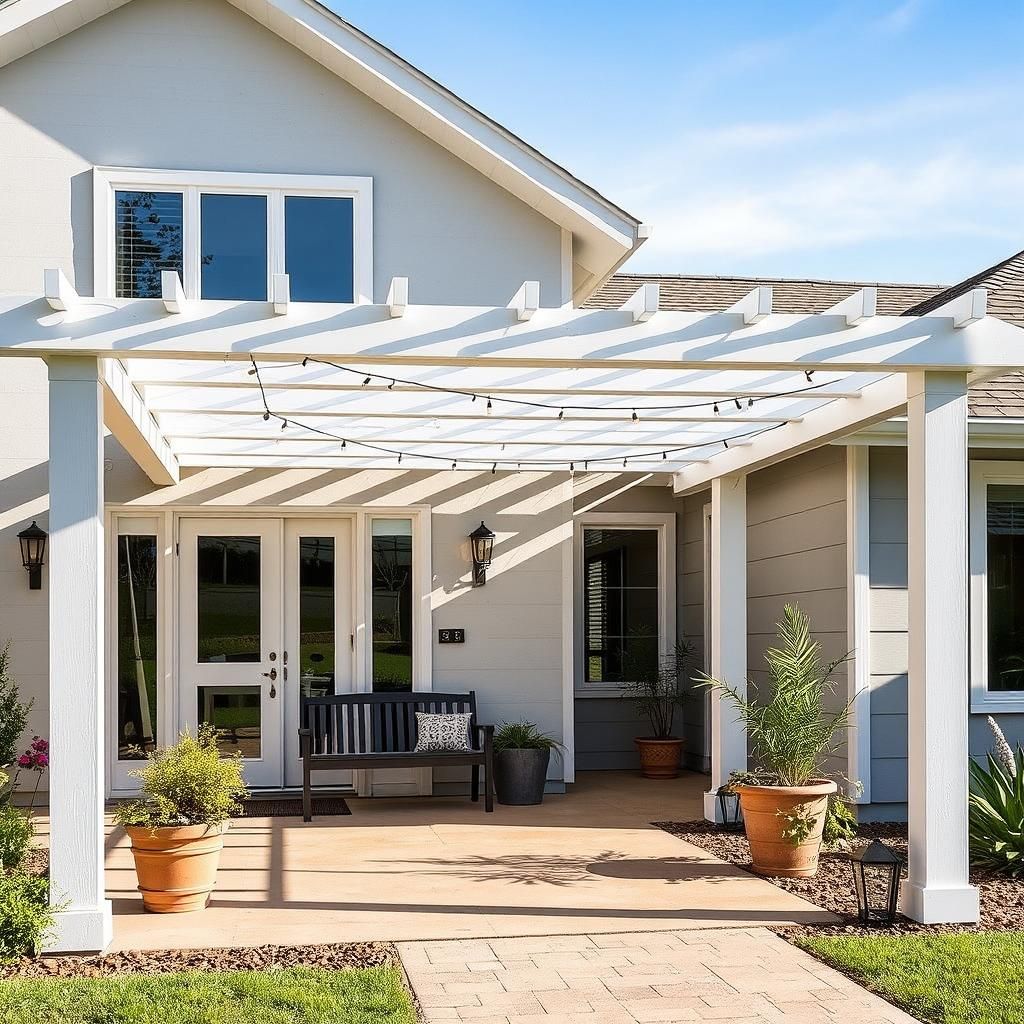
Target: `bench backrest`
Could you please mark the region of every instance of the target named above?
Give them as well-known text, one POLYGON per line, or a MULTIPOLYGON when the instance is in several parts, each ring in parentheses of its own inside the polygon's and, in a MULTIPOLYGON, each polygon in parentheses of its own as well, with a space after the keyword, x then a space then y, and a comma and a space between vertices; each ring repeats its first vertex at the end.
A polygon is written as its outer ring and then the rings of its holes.
POLYGON ((465 693, 444 693, 421 691, 400 693, 359 693, 308 697, 302 696, 300 703, 300 725, 312 732, 312 754, 407 753, 414 749, 417 736, 415 712, 419 711, 438 714, 470 713, 470 740, 475 744, 476 708, 475 690, 465 693))

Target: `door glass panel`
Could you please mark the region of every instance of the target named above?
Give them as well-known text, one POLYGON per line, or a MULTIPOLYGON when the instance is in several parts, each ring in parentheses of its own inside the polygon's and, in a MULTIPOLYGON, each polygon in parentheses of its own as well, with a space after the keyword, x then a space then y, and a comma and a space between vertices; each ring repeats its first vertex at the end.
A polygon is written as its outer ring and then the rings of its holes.
POLYGON ((261 661, 260 537, 256 536, 199 536, 198 540, 197 565, 197 657, 198 663, 219 663, 230 662, 257 663, 261 661))
POLYGON ((157 725, 157 691, 156 668, 157 646, 157 541, 155 536, 118 536, 117 639, 117 737, 119 760, 138 760, 154 749, 157 725))
POLYGON ((319 696, 335 693, 335 542, 333 537, 302 537, 299 541, 299 662, 301 691, 304 696, 319 696))
POLYGON ((393 520, 377 519, 372 522, 372 673, 374 691, 410 691, 412 687, 412 535, 411 520, 393 520))
POLYGON ((266 300, 268 271, 267 234, 267 197, 258 195, 202 194, 201 199, 201 290, 203 299, 246 300, 266 300))
POLYGON ((223 754, 232 755, 239 752, 246 758, 259 758, 261 754, 261 686, 198 686, 198 719, 200 723, 213 725, 216 730, 218 748, 223 754))
POLYGON ((286 196, 285 201, 285 267, 290 279, 290 298, 295 301, 309 301, 349 303, 353 301, 353 200, 349 198, 286 196))

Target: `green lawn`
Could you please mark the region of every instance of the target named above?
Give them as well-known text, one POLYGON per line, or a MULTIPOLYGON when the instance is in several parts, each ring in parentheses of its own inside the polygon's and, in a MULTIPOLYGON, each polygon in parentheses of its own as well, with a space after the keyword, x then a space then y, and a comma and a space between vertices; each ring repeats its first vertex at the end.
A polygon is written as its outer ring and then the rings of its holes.
POLYGON ((935 1024, 1019 1024, 1024 1018, 1024 932, 856 937, 829 937, 799 940, 799 944, 831 964, 847 972, 923 1020, 935 1024))
POLYGON ((12 979, 0 982, 0 1023, 5 1024, 59 1021, 63 1024, 415 1024, 415 1013, 397 968, 378 967, 361 970, 333 971, 318 969, 295 969, 258 972, 190 973, 159 975, 125 975, 101 978, 12 979))

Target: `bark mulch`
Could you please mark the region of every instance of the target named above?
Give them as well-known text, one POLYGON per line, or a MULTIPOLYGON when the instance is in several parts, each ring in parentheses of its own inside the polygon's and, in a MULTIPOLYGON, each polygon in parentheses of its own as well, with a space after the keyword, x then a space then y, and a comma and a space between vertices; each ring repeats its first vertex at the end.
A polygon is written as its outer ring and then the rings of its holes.
POLYGON ((200 949, 119 952, 97 956, 62 956, 26 958, 0 965, 0 978, 21 977, 103 977, 128 974, 159 974, 185 972, 261 971, 303 967, 339 970, 398 965, 399 961, 395 947, 389 942, 358 943, 293 946, 266 945, 252 948, 200 949))
MULTIPOLYGON (((840 924, 811 924, 779 929, 786 934, 877 934, 884 929, 862 926, 857 917, 857 906, 848 854, 840 851, 822 851, 817 875, 807 879, 775 878, 767 880, 842 918, 840 924)), ((1024 930, 1024 881, 975 870, 971 874, 971 882, 980 889, 981 921, 976 925, 922 925, 900 915, 894 926, 884 932, 906 934, 1024 930)), ((751 866, 749 848, 745 835, 718 830, 704 821, 654 822, 655 826, 701 848, 723 860, 749 870, 751 866)), ((907 852, 907 829, 905 824, 860 824, 854 848, 879 838, 906 858, 907 852)))

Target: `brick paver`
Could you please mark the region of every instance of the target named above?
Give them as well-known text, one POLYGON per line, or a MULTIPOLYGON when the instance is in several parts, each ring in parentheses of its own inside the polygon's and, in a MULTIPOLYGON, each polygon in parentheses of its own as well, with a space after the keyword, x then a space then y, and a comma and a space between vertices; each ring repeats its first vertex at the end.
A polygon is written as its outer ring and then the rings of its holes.
POLYGON ((535 937, 399 943, 403 963, 427 1024, 470 1022, 474 1024, 668 1024, 715 1021, 719 1024, 916 1024, 912 1018, 764 928, 749 929, 535 937))

